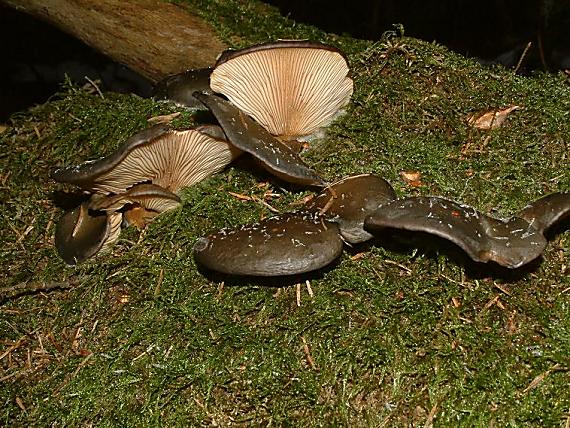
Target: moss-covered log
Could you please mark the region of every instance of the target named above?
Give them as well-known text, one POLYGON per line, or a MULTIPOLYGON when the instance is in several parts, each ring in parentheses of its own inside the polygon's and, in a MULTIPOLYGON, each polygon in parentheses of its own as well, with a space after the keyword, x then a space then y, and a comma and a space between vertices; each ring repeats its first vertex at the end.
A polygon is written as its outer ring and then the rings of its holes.
MULTIPOLYGON (((267 175, 240 163, 182 192, 182 207, 158 217, 143 233, 127 227, 112 252, 72 268, 65 266, 53 248, 54 224, 67 206, 61 192, 69 189, 51 182, 48 172, 57 165, 70 165, 108 154, 138 130, 148 126, 148 117, 176 112, 176 107, 129 95, 89 93, 86 89, 66 86, 51 102, 14 116, 0 137, 0 288, 7 290, 0 306, 0 425, 11 426, 233 426, 566 426, 568 422, 570 371, 570 232, 563 227, 553 234, 541 260, 519 272, 501 272, 457 260, 457 251, 436 247, 417 248, 391 240, 347 248, 336 266, 311 278, 312 297, 302 288, 298 307, 295 287, 277 288, 249 281, 221 284, 201 274, 192 258, 192 247, 198 238, 225 226, 235 227, 273 215, 269 207, 284 212, 294 210, 308 193, 282 188, 267 175)), ((338 45, 349 57, 355 92, 345 114, 330 126, 324 139, 312 141, 303 158, 329 181, 369 171, 388 179, 399 195, 439 195, 464 202, 488 214, 506 217, 546 193, 570 190, 570 88, 564 75, 519 76, 501 67, 488 68, 437 45, 389 33, 376 43, 332 35, 288 20, 259 2, 240 0, 184 0, 191 10, 198 10, 229 46, 242 46, 277 38, 308 38, 338 45), (519 105, 499 128, 479 129, 467 122, 473 113, 519 105)), ((173 125, 180 128, 192 126, 199 118, 183 110, 173 125)))

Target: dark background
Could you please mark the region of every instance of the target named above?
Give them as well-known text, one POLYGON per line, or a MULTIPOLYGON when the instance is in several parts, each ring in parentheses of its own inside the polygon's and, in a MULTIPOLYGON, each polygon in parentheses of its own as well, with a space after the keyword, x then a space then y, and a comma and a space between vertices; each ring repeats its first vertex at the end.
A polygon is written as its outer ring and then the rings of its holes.
MULTIPOLYGON (((570 0, 496 0, 492 1, 450 0, 268 0, 267 2, 279 8, 282 14, 300 22, 311 24, 330 32, 372 40, 380 38, 383 33, 395 29, 394 24, 402 24, 406 35, 437 42, 467 56, 474 57, 485 63, 500 63, 508 67, 515 66, 528 42, 532 42, 519 73, 528 73, 538 70, 552 71, 570 68, 570 0)), ((0 4, 0 39, 2 43, 2 65, 0 73, 0 122, 7 120, 10 114, 45 101, 58 90, 66 74, 72 80, 80 84, 86 83, 85 76, 102 82, 100 89, 121 92, 133 92, 143 96, 149 96, 151 88, 150 82, 93 50, 81 42, 42 22, 0 4)))

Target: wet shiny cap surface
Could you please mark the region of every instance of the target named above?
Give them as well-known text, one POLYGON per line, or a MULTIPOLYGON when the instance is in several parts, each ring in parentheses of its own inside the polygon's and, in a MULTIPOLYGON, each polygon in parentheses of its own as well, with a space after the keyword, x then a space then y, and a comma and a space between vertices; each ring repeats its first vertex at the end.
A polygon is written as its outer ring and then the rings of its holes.
POLYGON ((561 192, 548 195, 530 203, 515 215, 525 220, 542 233, 546 232, 550 228, 557 223, 562 221, 570 217, 570 193, 564 193, 561 192))
POLYGON ((256 224, 247 225, 234 229, 224 229, 199 239, 194 246, 194 256, 197 263, 211 270, 227 274, 249 276, 283 276, 305 273, 324 267, 333 261, 341 254, 343 245, 337 225, 326 221, 321 216, 302 212, 285 214, 268 219, 256 224))
POLYGON ((523 219, 513 218, 507 221, 498 220, 480 213, 473 207, 437 197, 411 197, 394 201, 381 206, 375 213, 365 219, 365 229, 371 231, 388 228, 422 232, 435 235, 448 240, 459 246, 476 262, 485 262, 492 261, 507 268, 517 268, 539 257, 546 246, 546 240, 540 232, 523 219))
POLYGON ((110 244, 116 240, 120 231, 121 217, 120 213, 107 214, 102 212, 94 213, 90 213, 88 207, 88 201, 78 207, 66 213, 62 216, 57 224, 55 234, 55 245, 59 255, 67 264, 72 265, 79 263, 93 256, 103 249, 106 244, 110 244))
POLYGON ((198 91, 210 91, 210 75, 213 68, 190 69, 181 73, 169 76, 159 81, 155 86, 153 93, 153 97, 158 100, 166 100, 174 102, 175 104, 190 108, 203 109, 204 105, 193 96, 193 92, 198 91))
POLYGON ((381 205, 398 198, 391 185, 385 179, 373 174, 362 174, 341 180, 329 186, 308 204, 308 209, 312 212, 320 212, 339 225, 341 235, 350 243, 360 243, 371 239, 373 235, 364 230, 364 219, 375 211, 381 205))

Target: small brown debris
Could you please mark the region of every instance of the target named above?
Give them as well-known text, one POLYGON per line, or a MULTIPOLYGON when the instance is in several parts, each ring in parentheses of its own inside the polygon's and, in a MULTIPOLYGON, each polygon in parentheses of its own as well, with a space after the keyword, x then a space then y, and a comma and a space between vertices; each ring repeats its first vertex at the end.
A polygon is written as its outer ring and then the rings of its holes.
POLYGON ((303 344, 303 350, 308 363, 312 370, 319 371, 318 367, 316 366, 312 357, 310 351, 309 347, 304 336, 301 336, 301 337, 303 344))
POLYGON ((170 114, 164 115, 155 116, 148 119, 147 118, 147 122, 154 125, 154 124, 165 123, 169 123, 174 119, 180 116, 181 112, 175 112, 170 114))
POLYGON ((385 258, 384 263, 394 265, 405 271, 407 274, 411 274, 412 270, 402 264, 391 260, 386 259, 385 258))
POLYGON ((314 293, 311 286, 310 281, 307 279, 305 282, 307 289, 307 291, 312 300, 313 297, 314 299, 314 293))
POLYGON ((351 255, 351 260, 355 261, 365 257, 368 253, 366 252, 360 252, 356 254, 352 256, 351 255))
POLYGON ((531 382, 521 393, 525 394, 534 389, 542 383, 546 377, 550 375, 553 371, 557 371, 562 369, 562 366, 558 363, 557 363, 544 372, 535 377, 531 382))
POLYGON ((164 277, 164 270, 162 267, 159 272, 159 275, 157 281, 154 292, 154 296, 158 296, 160 291, 160 288, 162 284, 164 277))
POLYGON ((504 307, 502 304, 499 306, 499 303, 500 295, 496 295, 495 297, 486 303, 483 309, 483 310, 487 310, 488 309, 494 305, 496 305, 500 307, 502 306, 503 306, 502 309, 504 309, 504 307))
POLYGON ((513 105, 502 109, 492 109, 488 111, 481 113, 475 113, 468 116, 467 120, 467 124, 475 128, 487 130, 491 129, 495 129, 503 125, 509 114, 515 110, 522 108, 521 106, 513 105))
POLYGON ((504 285, 496 283, 494 283, 494 286, 498 289, 504 293, 509 296, 511 296, 510 290, 504 285))
POLYGON ((417 171, 401 171, 400 174, 401 177, 405 183, 412 187, 418 187, 422 186, 421 176, 422 176, 421 172, 417 171))
POLYGON ((21 410, 25 412, 26 410, 26 409, 21 398, 17 396, 15 399, 15 401, 18 406, 21 410))
POLYGON ((250 201, 252 200, 252 197, 238 193, 228 191, 229 194, 239 200, 243 200, 250 201))
POLYGON ((225 283, 223 280, 218 286, 216 298, 218 301, 221 300, 224 291, 225 283))

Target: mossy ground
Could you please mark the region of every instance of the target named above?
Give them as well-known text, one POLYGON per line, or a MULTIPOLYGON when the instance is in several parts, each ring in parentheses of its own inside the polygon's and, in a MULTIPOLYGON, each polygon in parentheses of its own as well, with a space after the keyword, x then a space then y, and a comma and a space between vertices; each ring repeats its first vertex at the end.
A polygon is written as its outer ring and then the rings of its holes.
MULTIPOLYGON (((454 253, 377 243, 347 250, 335 267, 311 279, 314 299, 304 292, 297 308, 295 287, 279 288, 245 281, 224 287, 200 274, 191 256, 195 238, 219 227, 249 222, 271 214, 264 205, 236 199, 227 192, 261 196, 269 188, 282 195, 269 201, 277 209, 290 211, 304 194, 272 185, 260 188, 257 183, 268 178, 234 166, 183 193, 184 207, 162 216, 143 232, 126 229, 111 253, 73 268, 65 266, 53 249, 54 223, 61 213, 59 191, 64 190, 48 178, 50 168, 107 154, 134 132, 146 126, 149 117, 174 111, 173 107, 129 95, 99 94, 67 86, 54 101, 14 116, 8 129, 0 135, 1 154, 0 199, 2 287, 56 281, 73 287, 3 299, 0 308, 0 388, 2 425, 109 426, 174 425, 303 425, 400 426, 405 425, 568 426, 570 418, 570 278, 570 235, 567 230, 554 236, 540 262, 514 275, 455 261, 454 253)), ((290 22, 258 3, 236 1, 195 1, 229 44, 241 46, 271 38, 313 38, 337 44, 348 54, 356 89, 346 115, 332 125, 325 139, 314 142, 305 159, 330 180, 371 171, 390 180, 399 194, 442 195, 475 205, 482 211, 506 216, 544 193, 570 190, 569 157, 570 125, 570 86, 563 76, 517 77, 510 70, 485 68, 436 45, 391 35, 376 43, 322 34, 317 30, 290 22), (465 122, 469 114, 514 104, 524 107, 512 113, 503 127, 489 131, 473 129, 465 122), (421 171, 421 187, 411 187, 399 177, 400 171, 421 171)), ((188 127, 194 119, 187 112, 174 124, 188 127)))

